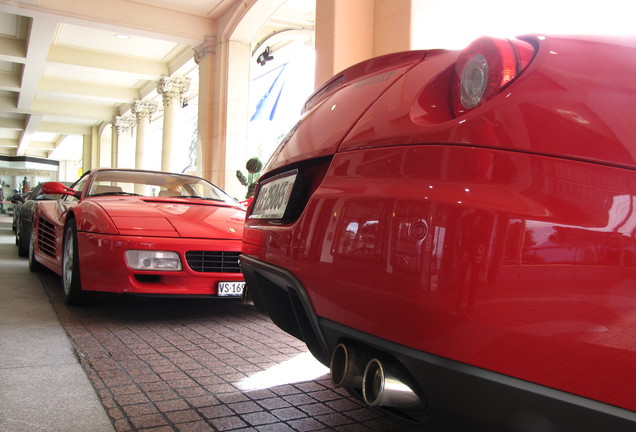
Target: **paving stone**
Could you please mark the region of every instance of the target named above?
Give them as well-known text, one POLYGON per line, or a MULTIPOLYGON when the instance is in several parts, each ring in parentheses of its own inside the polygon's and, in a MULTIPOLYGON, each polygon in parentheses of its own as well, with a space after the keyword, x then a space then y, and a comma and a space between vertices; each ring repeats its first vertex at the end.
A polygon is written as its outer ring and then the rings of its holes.
POLYGON ((149 403, 143 404, 138 404, 123 406, 122 410, 127 416, 131 417, 158 413, 157 408, 153 404, 149 403))
POLYGON ((279 420, 271 414, 267 412, 262 411, 243 415, 241 417, 247 422, 252 425, 259 425, 275 423, 279 420))
POLYGON ((149 414, 147 415, 138 416, 134 417, 130 417, 130 420, 134 427, 138 429, 167 425, 167 421, 162 415, 158 414, 149 414))
POLYGON ((176 425, 178 432, 208 432, 214 429, 208 424, 204 421, 196 421, 192 422, 184 423, 176 425))
POLYGON ((45 289, 73 344, 76 353, 105 408, 117 432, 207 432, 228 431, 285 432, 289 431, 384 432, 408 431, 403 425, 366 407, 343 390, 333 388, 327 375, 302 381, 267 384, 266 376, 280 364, 308 353, 304 343, 281 331, 266 317, 258 313, 251 307, 235 302, 174 299, 149 299, 110 295, 81 308, 70 308, 64 304, 59 287, 46 285, 45 289))
POLYGON ((275 397, 270 398, 258 400, 258 404, 262 406, 265 410, 271 410, 291 406, 291 404, 281 398, 275 397))
POLYGON ((230 416, 226 417, 216 418, 211 420, 211 424, 218 429, 222 431, 240 429, 247 425, 244 420, 243 420, 238 416, 230 416))
POLYGON ((206 418, 211 419, 230 416, 235 415, 234 411, 225 405, 219 405, 210 407, 204 408, 199 410, 206 418))
POLYGON ((183 423, 187 423, 195 421, 199 421, 203 418, 194 410, 180 410, 182 411, 169 412, 165 413, 166 417, 174 424, 183 423))
POLYGON ((302 418, 307 417, 307 414, 300 410, 293 407, 285 408, 279 409, 272 411, 272 414, 281 420, 285 421, 289 420, 302 418))
POLYGON ((156 402, 157 409, 164 413, 172 411, 184 410, 189 408, 189 406, 184 400, 180 399, 172 400, 168 400, 156 402))

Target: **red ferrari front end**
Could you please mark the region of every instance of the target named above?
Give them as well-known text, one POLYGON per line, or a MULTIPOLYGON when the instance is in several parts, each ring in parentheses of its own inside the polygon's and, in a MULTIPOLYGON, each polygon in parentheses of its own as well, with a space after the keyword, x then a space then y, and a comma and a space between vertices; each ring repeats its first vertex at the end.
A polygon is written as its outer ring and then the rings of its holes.
POLYGON ((95 201, 113 222, 115 233, 87 229, 78 231, 78 248, 82 253, 80 270, 82 283, 86 290, 148 295, 210 296, 240 296, 244 283, 238 258, 240 254, 242 226, 245 214, 242 209, 199 202, 195 205, 191 199, 142 198, 137 200, 104 197, 95 201), (152 268, 143 263, 154 261, 162 263, 152 268))
POLYGON ((184 174, 116 168, 103 168, 89 171, 70 187, 54 182, 44 183, 43 189, 63 195, 57 202, 42 202, 37 205, 34 218, 34 228, 29 255, 31 270, 37 271, 47 268, 61 275, 66 302, 77 305, 84 302, 86 292, 93 291, 147 295, 226 297, 240 298, 245 284, 239 262, 245 214, 245 208, 215 186, 201 178, 184 174))
POLYGON ((636 338, 636 217, 634 213, 636 182, 636 82, 636 40, 533 36, 511 40, 481 38, 462 51, 428 51, 394 54, 356 65, 325 83, 308 101, 302 118, 285 138, 266 167, 246 220, 241 261, 251 300, 284 330, 305 341, 312 353, 331 368, 332 380, 372 406, 380 406, 419 423, 443 413, 510 430, 633 430, 636 426, 636 338))

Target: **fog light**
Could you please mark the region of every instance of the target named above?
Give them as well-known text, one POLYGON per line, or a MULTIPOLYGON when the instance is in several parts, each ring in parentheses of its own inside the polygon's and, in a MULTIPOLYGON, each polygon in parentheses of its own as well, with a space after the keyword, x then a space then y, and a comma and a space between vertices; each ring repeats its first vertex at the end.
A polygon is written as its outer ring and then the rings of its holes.
POLYGON ((182 268, 179 256, 176 252, 164 251, 138 250, 128 250, 125 254, 127 264, 130 268, 135 270, 160 271, 180 271, 182 268))

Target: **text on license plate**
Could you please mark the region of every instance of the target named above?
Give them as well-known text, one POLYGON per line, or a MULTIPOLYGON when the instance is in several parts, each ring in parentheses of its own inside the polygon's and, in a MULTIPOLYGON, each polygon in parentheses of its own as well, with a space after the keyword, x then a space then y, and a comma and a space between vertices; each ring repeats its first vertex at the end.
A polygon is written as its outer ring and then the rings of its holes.
POLYGON ((245 285, 245 282, 238 282, 234 281, 232 282, 218 282, 217 293, 218 296, 242 296, 245 285))
POLYGON ((262 185, 259 191, 257 199, 249 218, 274 219, 279 219, 283 217, 288 204, 292 189, 297 175, 297 171, 293 171, 262 185))

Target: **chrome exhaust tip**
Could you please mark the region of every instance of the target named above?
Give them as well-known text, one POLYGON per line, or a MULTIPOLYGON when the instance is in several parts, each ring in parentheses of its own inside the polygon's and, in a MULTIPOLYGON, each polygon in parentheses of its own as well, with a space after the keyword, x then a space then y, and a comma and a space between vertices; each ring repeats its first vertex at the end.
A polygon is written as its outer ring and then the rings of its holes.
POLYGON ((355 350, 340 342, 335 348, 332 354, 330 365, 330 373, 332 384, 336 387, 341 387, 353 389, 360 389, 362 384, 362 374, 366 361, 370 356, 366 355, 355 350))
POLYGON ((364 401, 370 406, 386 406, 400 408, 411 408, 420 405, 421 401, 416 392, 403 381, 397 377, 397 373, 386 368, 378 358, 374 358, 368 362, 363 374, 362 390, 364 401))

